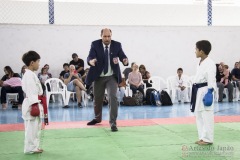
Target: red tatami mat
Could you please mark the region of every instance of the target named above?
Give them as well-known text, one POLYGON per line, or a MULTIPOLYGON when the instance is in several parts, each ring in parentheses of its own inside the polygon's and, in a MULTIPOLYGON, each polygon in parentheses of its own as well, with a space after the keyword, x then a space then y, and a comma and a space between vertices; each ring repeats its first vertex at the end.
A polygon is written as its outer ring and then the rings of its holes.
MULTIPOLYGON (((151 119, 147 119, 127 120, 117 120, 117 124, 119 127, 130 126, 144 126, 155 125, 174 124, 194 124, 195 122, 195 117, 181 117, 179 118, 167 118, 151 119)), ((94 126, 87 126, 87 121, 79 121, 77 122, 50 122, 50 125, 46 126, 45 129, 59 129, 78 128, 83 128, 102 127, 109 127, 109 125, 108 121, 103 121, 100 123, 94 126)), ((18 124, 1 124, 0 127, 0 132, 16 131, 20 131, 24 130, 24 126, 22 122, 18 124)), ((226 122, 240 122, 240 116, 215 116, 215 123, 226 122)))

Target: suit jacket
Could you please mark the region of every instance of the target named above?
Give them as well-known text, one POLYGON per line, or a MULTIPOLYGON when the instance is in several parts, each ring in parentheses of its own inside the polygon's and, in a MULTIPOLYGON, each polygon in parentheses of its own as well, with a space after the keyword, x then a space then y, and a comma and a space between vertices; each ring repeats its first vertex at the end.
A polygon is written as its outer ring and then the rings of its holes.
MULTIPOLYGON (((102 41, 101 39, 92 42, 91 47, 89 54, 87 58, 87 62, 90 67, 90 69, 87 75, 85 82, 88 86, 100 76, 104 68, 104 63, 105 65, 104 58, 104 50, 102 41), (91 66, 89 62, 90 60, 95 59, 96 57, 97 61, 95 64, 95 66, 91 66)), ((116 76, 118 83, 121 83, 122 81, 121 73, 119 65, 119 62, 118 64, 114 64, 113 62, 113 58, 118 57, 121 62, 123 62, 123 59, 127 57, 123 51, 122 48, 121 43, 117 42, 118 41, 111 40, 110 51, 110 65, 113 71, 114 76, 116 76)), ((126 66, 129 64, 125 65, 126 66)))

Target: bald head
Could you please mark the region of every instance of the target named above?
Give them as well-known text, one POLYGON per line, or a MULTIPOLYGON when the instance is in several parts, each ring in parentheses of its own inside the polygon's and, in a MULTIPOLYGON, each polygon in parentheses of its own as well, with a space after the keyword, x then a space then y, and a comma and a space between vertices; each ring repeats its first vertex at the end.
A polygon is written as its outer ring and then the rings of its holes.
POLYGON ((112 33, 111 29, 105 28, 101 30, 101 36, 102 36, 104 32, 108 32, 112 33))
POLYGON ((101 30, 101 35, 102 41, 105 45, 109 45, 111 42, 111 38, 112 34, 111 29, 106 28, 101 30))
POLYGON ((224 62, 220 62, 220 65, 223 66, 226 64, 224 62))

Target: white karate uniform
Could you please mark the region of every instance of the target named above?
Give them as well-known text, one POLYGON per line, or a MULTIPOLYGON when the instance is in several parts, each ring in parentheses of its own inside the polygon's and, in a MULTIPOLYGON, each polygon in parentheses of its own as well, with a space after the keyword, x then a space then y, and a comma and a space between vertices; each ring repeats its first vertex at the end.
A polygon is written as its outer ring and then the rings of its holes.
POLYGON ((204 140, 202 141, 213 143, 214 135, 214 100, 211 106, 204 106, 203 99, 209 88, 213 88, 215 91, 216 87, 216 78, 215 80, 216 73, 216 66, 214 62, 208 57, 199 65, 198 65, 196 74, 194 78, 194 83, 203 83, 207 82, 209 86, 202 87, 198 89, 196 101, 195 110, 196 120, 199 140, 204 140))
POLYGON ((26 71, 22 79, 22 88, 26 95, 26 96, 22 104, 22 118, 24 119, 25 133, 24 149, 24 153, 33 153, 33 152, 38 150, 40 142, 41 124, 41 118, 43 118, 43 108, 38 99, 38 95, 42 95, 43 91, 39 80, 35 73, 28 69, 26 69, 26 71), (35 103, 39 103, 40 115, 41 116, 35 117, 31 116, 30 113, 31 105, 35 103))
POLYGON ((175 83, 176 89, 177 100, 179 101, 183 99, 185 103, 186 102, 190 102, 189 98, 187 85, 186 78, 182 75, 179 80, 179 76, 177 75, 175 79, 175 83), (183 90, 180 90, 182 89, 178 87, 180 86, 184 86, 187 87, 183 90))

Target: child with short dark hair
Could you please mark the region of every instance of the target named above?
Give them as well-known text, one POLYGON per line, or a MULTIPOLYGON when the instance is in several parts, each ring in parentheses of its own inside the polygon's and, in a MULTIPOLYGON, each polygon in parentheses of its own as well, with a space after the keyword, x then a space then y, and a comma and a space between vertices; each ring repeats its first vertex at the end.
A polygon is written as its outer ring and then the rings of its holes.
POLYGON ((201 40, 203 41, 198 41, 196 44, 196 57, 201 59, 197 67, 197 71, 193 81, 194 83, 192 88, 191 109, 192 112, 195 112, 197 128, 198 130, 198 136, 199 140, 194 143, 201 145, 206 145, 211 144, 213 143, 214 131, 214 114, 213 91, 216 87, 216 77, 215 79, 216 72, 216 68, 215 64, 208 56, 211 50, 211 44, 210 42, 206 40, 201 40))
POLYGON ((68 63, 64 63, 63 65, 63 69, 65 70, 61 71, 61 72, 59 76, 59 80, 60 78, 64 83, 64 75, 67 73, 69 73, 69 64, 68 63))
POLYGON ((24 119, 25 133, 24 149, 24 153, 41 153, 44 151, 43 150, 39 148, 40 142, 41 122, 42 122, 41 118, 43 118, 43 107, 40 103, 38 96, 43 94, 43 92, 40 81, 34 72, 38 70, 39 66, 40 59, 40 55, 37 52, 33 51, 29 51, 22 56, 22 60, 28 68, 27 68, 25 73, 22 79, 22 88, 26 95, 26 97, 23 102, 22 107, 22 118, 24 119), (38 106, 40 111, 40 115, 38 116, 32 116, 30 112, 31 112, 32 105, 36 105, 37 104, 38 106))
MULTIPOLYGON (((189 98, 188 94, 187 81, 185 76, 183 76, 183 70, 182 68, 178 68, 177 71, 177 75, 175 81, 176 91, 177 95, 177 99, 180 104, 182 99, 184 100, 184 103, 189 103, 189 98)), ((175 96, 174 99, 175 101, 175 96)))

